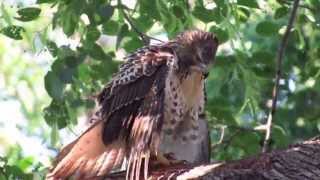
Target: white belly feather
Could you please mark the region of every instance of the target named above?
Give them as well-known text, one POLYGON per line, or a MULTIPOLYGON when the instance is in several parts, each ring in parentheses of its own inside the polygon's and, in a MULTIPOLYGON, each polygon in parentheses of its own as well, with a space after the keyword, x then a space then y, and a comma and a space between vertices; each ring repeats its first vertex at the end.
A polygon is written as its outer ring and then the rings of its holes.
POLYGON ((173 153, 175 158, 182 160, 186 160, 194 163, 198 158, 201 147, 200 143, 203 138, 199 133, 201 126, 198 121, 200 110, 203 109, 204 101, 204 94, 203 90, 204 86, 204 81, 201 74, 197 72, 192 73, 182 80, 175 76, 172 71, 167 79, 165 93, 165 112, 161 138, 162 138, 160 146, 160 152, 165 153, 173 153), (181 152, 181 148, 186 151, 181 152))

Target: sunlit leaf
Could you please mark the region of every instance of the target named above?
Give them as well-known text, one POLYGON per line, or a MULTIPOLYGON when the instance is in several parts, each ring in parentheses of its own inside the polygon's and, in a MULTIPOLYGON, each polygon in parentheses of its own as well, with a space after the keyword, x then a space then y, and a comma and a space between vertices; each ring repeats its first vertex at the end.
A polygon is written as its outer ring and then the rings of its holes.
POLYGON ((86 38, 87 41, 91 42, 95 42, 100 36, 100 32, 97 28, 89 26, 87 29, 86 38))
POLYGON ((220 44, 221 42, 221 44, 227 41, 228 41, 229 37, 228 33, 227 31, 220 28, 216 26, 212 26, 209 31, 215 33, 215 34, 217 37, 219 41, 220 44))
POLYGON ((107 22, 103 24, 103 33, 109 35, 117 35, 117 34, 119 30, 119 26, 118 22, 111 20, 107 21, 107 22))
POLYGON ((242 7, 240 7, 237 9, 237 13, 238 11, 240 21, 245 22, 247 21, 250 16, 250 10, 247 9, 242 7))
POLYGON ((21 169, 25 171, 26 169, 31 167, 33 164, 33 162, 36 160, 32 157, 27 157, 19 161, 18 165, 21 169))
POLYGON ((46 3, 53 3, 57 1, 58 0, 37 0, 37 4, 46 3))
POLYGON ((12 25, 13 26, 9 26, 4 28, 0 30, 0 34, 1 33, 13 39, 17 40, 21 40, 22 38, 22 37, 21 33, 25 31, 25 29, 24 28, 20 26, 12 25))
POLYGON ((29 8, 23 8, 18 10, 17 12, 19 16, 20 17, 16 17, 17 20, 24 21, 31 21, 37 18, 40 14, 41 13, 41 9, 32 7, 27 7, 29 8))
POLYGON ((259 8, 257 1, 253 0, 237 0, 237 4, 240 5, 249 7, 254 8, 259 8))
POLYGON ((218 10, 216 9, 212 9, 210 10, 200 6, 196 6, 193 11, 192 14, 197 18, 206 23, 208 23, 214 21, 219 22, 221 21, 221 17, 218 10))

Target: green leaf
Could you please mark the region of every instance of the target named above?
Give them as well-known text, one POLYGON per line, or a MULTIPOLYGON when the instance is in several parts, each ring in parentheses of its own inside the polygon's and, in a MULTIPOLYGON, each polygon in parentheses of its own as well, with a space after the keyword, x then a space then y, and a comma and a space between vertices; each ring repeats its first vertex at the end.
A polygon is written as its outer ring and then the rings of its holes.
POLYGON ((54 146, 55 146, 58 141, 58 137, 59 135, 58 130, 57 123, 54 123, 51 127, 51 131, 50 135, 51 145, 54 146))
POLYGON ((100 36, 100 31, 95 27, 89 26, 87 29, 86 37, 86 41, 93 42, 95 42, 100 36))
POLYGON ((55 42, 51 41, 48 41, 47 44, 47 48, 53 57, 56 57, 58 54, 58 48, 55 42))
POLYGON ((35 162, 35 159, 32 157, 26 157, 19 161, 17 165, 24 171, 28 168, 32 166, 33 162, 35 162))
POLYGON ((237 10, 237 12, 239 16, 239 18, 241 22, 245 22, 249 19, 250 15, 250 10, 247 9, 242 7, 239 7, 237 10))
POLYGON ((254 8, 259 8, 257 1, 253 0, 237 0, 237 4, 240 5, 249 7, 254 8))
POLYGON ((180 6, 176 6, 176 5, 172 7, 173 12, 176 17, 179 18, 185 18, 185 15, 183 10, 180 6))
POLYGON ((65 20, 64 20, 62 25, 63 31, 67 36, 71 36, 74 32, 77 26, 77 25, 79 18, 75 16, 77 15, 72 14, 66 15, 65 20))
POLYGON ((204 7, 200 6, 196 6, 193 11, 192 14, 197 18, 205 23, 208 23, 214 21, 218 23, 221 22, 222 18, 217 8, 211 10, 207 9, 204 7))
POLYGON ((132 52, 137 49, 143 46, 143 43, 139 38, 135 37, 130 40, 124 43, 123 48, 128 52, 132 52))
POLYGON ((16 178, 18 179, 18 177, 22 178, 24 175, 23 171, 17 166, 8 166, 7 169, 7 173, 12 175, 16 178))
POLYGON ((88 49, 88 54, 93 58, 99 60, 110 60, 111 58, 110 56, 105 53, 101 46, 97 44, 93 44, 92 48, 88 49))
POLYGON ((246 156, 250 155, 254 155, 259 152, 261 147, 259 141, 260 143, 260 138, 258 134, 257 133, 247 132, 241 132, 243 133, 239 133, 236 137, 235 135, 233 142, 232 143, 233 146, 237 146, 244 150, 246 156))
POLYGON ((58 0, 37 0, 37 4, 48 3, 54 3, 58 0))
POLYGON ((258 62, 262 62, 266 64, 271 64, 271 66, 274 66, 274 54, 271 53, 267 51, 262 50, 260 51, 253 52, 253 56, 252 54, 253 59, 257 61, 258 62))
POLYGON ((68 110, 67 111, 66 105, 64 101, 57 101, 53 99, 50 104, 50 105, 45 108, 44 107, 43 114, 44 118, 47 124, 52 127, 60 129, 66 127, 69 117, 68 110))
POLYGON ((0 180, 7 180, 6 176, 4 174, 0 173, 0 180))
POLYGON ((117 34, 119 31, 119 26, 118 22, 111 20, 108 21, 102 25, 103 29, 103 33, 109 35, 117 35, 117 34))
POLYGON ((21 33, 26 31, 25 30, 24 28, 20 26, 12 25, 13 26, 9 26, 4 28, 0 30, 0 34, 1 33, 13 39, 17 40, 21 40, 22 38, 22 37, 21 33))
POLYGON ((58 48, 58 52, 57 57, 58 55, 59 59, 64 59, 68 57, 75 56, 75 51, 74 51, 68 46, 64 45, 58 48))
POLYGON ((277 35, 278 33, 278 29, 279 29, 278 25, 270 21, 263 21, 259 23, 256 27, 256 32, 261 35, 264 36, 270 36, 277 35))
POLYGON ((63 84, 72 83, 76 71, 76 67, 82 62, 82 57, 78 56, 60 56, 59 58, 55 60, 51 67, 52 71, 61 82, 63 84))
POLYGON ((268 77, 272 78, 274 76, 275 70, 274 66, 275 68, 274 54, 271 53, 267 51, 262 51, 264 50, 260 51, 253 52, 252 57, 252 62, 250 66, 252 67, 252 71, 255 72, 256 75, 263 77, 268 77))
POLYGON ((227 30, 224 30, 216 26, 211 26, 209 31, 215 33, 215 34, 218 38, 220 44, 224 43, 224 42, 228 41, 229 37, 227 30))
POLYGON ((83 58, 85 57, 79 56, 69 56, 65 58, 64 57, 64 62, 67 67, 70 68, 74 68, 76 67, 83 62, 83 58))
POLYGON ((31 21, 35 19, 40 15, 41 11, 41 9, 32 7, 28 7, 28 8, 19 9, 17 12, 19 16, 20 17, 15 17, 15 19, 26 22, 27 21, 31 21))
POLYGON ((288 14, 288 8, 286 7, 282 7, 278 8, 275 12, 274 17, 276 19, 278 19, 288 14))
POLYGON ((161 12, 160 8, 162 7, 159 7, 157 1, 155 2, 156 1, 144 0, 141 0, 137 1, 141 4, 139 4, 140 6, 140 10, 139 8, 141 15, 145 16, 149 16, 149 17, 159 21, 161 21, 160 10, 161 12))
POLYGON ((101 17, 101 21, 104 22, 108 21, 111 17, 112 16, 114 11, 114 7, 112 7, 112 6, 108 4, 109 5, 104 5, 99 7, 97 13, 98 11, 98 15, 101 17))
POLYGON ((46 74, 45 79, 45 88, 47 92, 52 98, 57 100, 61 100, 63 96, 63 90, 64 86, 60 79, 58 77, 54 72, 50 71, 46 74))
POLYGON ((128 32, 128 26, 127 24, 123 24, 120 29, 117 36, 116 45, 116 49, 118 49, 121 43, 121 42, 128 32))
POLYGON ((60 79, 62 83, 72 83, 73 77, 74 74, 76 69, 75 68, 71 68, 65 67, 64 68, 60 70, 59 79, 60 79))
POLYGON ((133 23, 137 26, 135 27, 138 27, 140 31, 145 32, 146 32, 153 26, 154 22, 149 16, 140 16, 136 19, 132 18, 133 23))
POLYGON ((277 125, 273 125, 272 136, 272 141, 273 139, 275 146, 276 144, 276 148, 283 148, 287 147, 288 143, 289 145, 288 137, 287 139, 288 134, 286 132, 281 126, 277 125))

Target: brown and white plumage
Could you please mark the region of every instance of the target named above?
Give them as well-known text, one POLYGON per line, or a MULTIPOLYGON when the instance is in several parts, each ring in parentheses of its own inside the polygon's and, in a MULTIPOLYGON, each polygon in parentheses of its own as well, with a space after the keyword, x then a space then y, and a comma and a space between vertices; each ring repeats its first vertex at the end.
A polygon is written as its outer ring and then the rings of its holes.
POLYGON ((197 30, 191 30, 183 33, 173 40, 163 44, 144 47, 127 56, 125 64, 121 65, 119 71, 97 97, 100 107, 98 114, 100 119, 76 140, 64 148, 57 157, 55 166, 47 177, 54 179, 64 178, 73 175, 82 179, 90 179, 107 174, 113 169, 119 167, 125 158, 128 158, 127 173, 127 179, 139 179, 141 169, 143 169, 142 174, 146 179, 150 156, 157 156, 160 152, 170 153, 164 144, 197 142, 200 138, 198 132, 199 128, 198 117, 204 106, 204 74, 208 71, 208 66, 213 59, 218 45, 217 40, 213 34, 197 30))

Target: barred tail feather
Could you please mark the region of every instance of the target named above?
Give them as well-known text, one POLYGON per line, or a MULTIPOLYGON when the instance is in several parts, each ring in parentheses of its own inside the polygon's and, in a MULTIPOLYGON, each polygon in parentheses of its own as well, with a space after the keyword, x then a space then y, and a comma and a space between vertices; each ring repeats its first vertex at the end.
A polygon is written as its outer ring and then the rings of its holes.
POLYGON ((76 179, 90 179, 95 177, 102 176, 107 174, 113 169, 120 167, 124 159, 125 155, 125 148, 124 144, 118 141, 106 146, 102 140, 102 131, 104 123, 101 121, 96 123, 79 137, 79 138, 62 149, 58 156, 57 156, 55 164, 51 171, 47 176, 47 180, 55 180, 72 176, 76 179))

